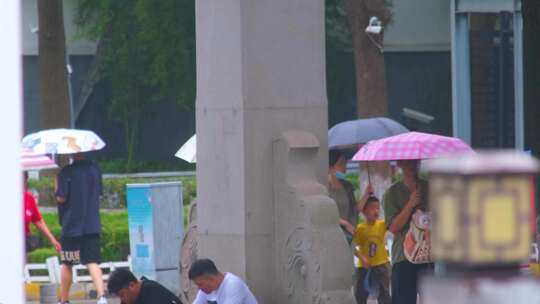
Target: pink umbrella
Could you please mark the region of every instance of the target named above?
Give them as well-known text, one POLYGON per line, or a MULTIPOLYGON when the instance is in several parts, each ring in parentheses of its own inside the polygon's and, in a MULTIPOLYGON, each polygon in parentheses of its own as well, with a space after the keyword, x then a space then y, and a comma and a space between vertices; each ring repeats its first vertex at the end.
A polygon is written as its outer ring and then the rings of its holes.
POLYGON ((358 161, 373 161, 396 160, 403 160, 426 159, 436 158, 454 154, 474 153, 471 147, 458 138, 444 136, 426 133, 416 132, 409 132, 394 136, 372 141, 361 147, 358 152, 354 155, 353 160, 358 161))
POLYGON ((21 163, 23 170, 40 170, 45 169, 58 168, 58 167, 53 160, 43 154, 37 153, 29 149, 22 149, 21 154, 21 163))

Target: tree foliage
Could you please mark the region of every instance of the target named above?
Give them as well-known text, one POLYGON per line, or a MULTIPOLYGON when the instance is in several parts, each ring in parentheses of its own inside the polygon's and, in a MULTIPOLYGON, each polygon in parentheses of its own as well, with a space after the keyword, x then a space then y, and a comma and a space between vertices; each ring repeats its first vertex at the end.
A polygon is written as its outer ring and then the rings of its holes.
POLYGON ((346 52, 352 52, 352 47, 351 34, 347 19, 347 13, 346 15, 344 0, 325 0, 325 13, 326 34, 327 44, 330 44, 334 49, 346 52))
POLYGON ((367 33, 365 29, 369 24, 371 19, 375 17, 381 22, 384 28, 390 23, 392 17, 391 6, 391 2, 387 0, 344 0, 344 6, 348 21, 351 33, 356 72, 357 108, 357 113, 359 117, 368 118, 366 117, 388 116, 388 106, 386 90, 385 64, 384 59, 383 49, 384 31, 374 35, 367 33))
MULTIPOLYGON (((338 50, 346 52, 353 52, 351 29, 348 20, 347 12, 345 4, 345 0, 325 0, 325 15, 326 31, 327 43, 329 43, 338 50)), ((384 0, 383 2, 386 8, 391 10, 393 5, 393 0, 384 0)))
POLYGON ((80 35, 100 41, 99 64, 102 77, 109 81, 111 88, 111 97, 108 109, 110 118, 122 123, 125 129, 128 165, 133 156, 136 145, 141 121, 157 103, 175 101, 181 106, 189 108, 193 106, 195 97, 195 23, 194 0, 80 0, 77 19, 80 35))

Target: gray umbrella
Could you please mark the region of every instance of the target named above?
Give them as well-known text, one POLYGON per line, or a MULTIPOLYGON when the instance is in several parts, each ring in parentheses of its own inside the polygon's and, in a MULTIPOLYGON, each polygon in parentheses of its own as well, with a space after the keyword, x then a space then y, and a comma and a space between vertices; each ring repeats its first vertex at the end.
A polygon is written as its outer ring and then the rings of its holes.
POLYGON ((379 117, 375 118, 370 118, 347 121, 339 123, 332 127, 328 132, 328 146, 330 149, 345 146, 361 144, 364 144, 371 140, 375 140, 408 132, 409 130, 399 123, 391 119, 384 117, 379 117))

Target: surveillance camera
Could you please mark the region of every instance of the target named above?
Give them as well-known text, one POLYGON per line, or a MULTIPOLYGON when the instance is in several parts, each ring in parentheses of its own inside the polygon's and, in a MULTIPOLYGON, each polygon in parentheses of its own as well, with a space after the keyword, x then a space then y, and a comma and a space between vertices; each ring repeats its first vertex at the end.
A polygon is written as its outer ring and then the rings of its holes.
POLYGON ((414 110, 407 108, 403 108, 403 115, 407 118, 411 119, 427 124, 431 123, 434 119, 434 117, 430 115, 414 110))
POLYGON ((365 30, 367 34, 368 33, 375 34, 380 34, 382 31, 383 27, 380 20, 377 17, 373 16, 370 19, 369 23, 365 30))
POLYGON ((376 34, 380 34, 382 30, 382 26, 368 26, 366 29, 366 33, 376 34))
POLYGON ((36 34, 39 32, 39 28, 38 26, 34 26, 31 24, 29 24, 29 28, 31 33, 36 34))

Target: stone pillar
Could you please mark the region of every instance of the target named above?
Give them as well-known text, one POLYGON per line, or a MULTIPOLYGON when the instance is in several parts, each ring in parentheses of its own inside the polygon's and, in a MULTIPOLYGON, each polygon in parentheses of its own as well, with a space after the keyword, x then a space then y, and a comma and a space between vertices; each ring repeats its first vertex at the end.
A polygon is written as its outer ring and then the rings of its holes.
MULTIPOLYGON (((199 256, 212 258, 222 270, 233 272, 245 278, 261 303, 275 303, 276 281, 275 233, 276 225, 273 183, 273 144, 287 130, 301 130, 313 133, 322 148, 327 146, 327 110, 325 69, 324 0, 196 0, 197 54, 197 104, 196 109, 197 129, 198 226, 200 247, 199 256)), ((326 185, 327 149, 317 149, 314 163, 315 178, 321 185, 326 185)), ((350 256, 349 252, 336 250, 335 255, 350 256)))
POLYGON ((0 34, 0 40, 4 44, 0 51, 0 65, 2 69, 0 76, 0 96, 3 102, 0 113, 2 146, 0 153, 0 162, 2 170, 0 181, 3 199, 6 203, 2 207, 0 215, 0 237, 8 250, 0 250, 0 268, 4 274, 0 276, 0 303, 20 304, 24 302, 23 277, 23 262, 25 254, 23 247, 23 225, 22 178, 20 162, 20 148, 22 125, 22 73, 21 50, 21 16, 20 9, 21 1, 5 1, 0 12, 0 26, 4 29, 0 34))

